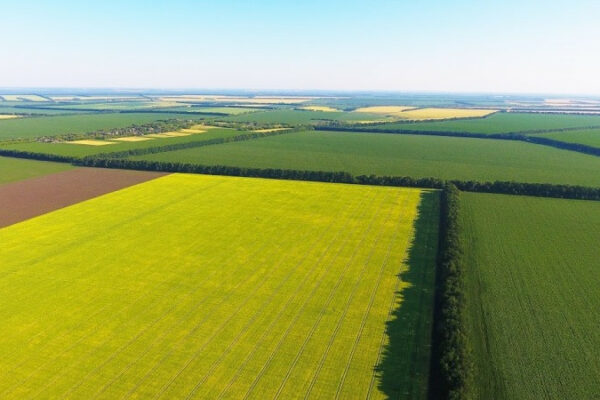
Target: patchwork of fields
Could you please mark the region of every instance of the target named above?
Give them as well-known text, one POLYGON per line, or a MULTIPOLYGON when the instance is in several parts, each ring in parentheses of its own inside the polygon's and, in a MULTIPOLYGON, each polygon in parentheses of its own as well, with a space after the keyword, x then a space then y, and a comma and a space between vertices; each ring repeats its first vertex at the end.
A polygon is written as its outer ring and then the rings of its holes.
MULTIPOLYGON (((219 95, 57 95, 47 96, 5 95, 0 102, 0 150, 17 150, 32 158, 73 157, 73 164, 134 167, 150 171, 87 168, 0 156, 0 291, 5 294, 0 306, 0 399, 43 398, 384 398, 417 399, 437 398, 453 368, 467 384, 459 389, 478 399, 596 398, 600 392, 598 267, 600 202, 462 192, 459 230, 465 255, 445 264, 449 246, 438 255, 439 219, 448 233, 453 209, 433 190, 149 172, 156 169, 185 170, 179 163, 203 165, 208 173, 248 174, 221 166, 338 172, 356 175, 402 176, 467 181, 514 181, 504 185, 464 185, 465 190, 485 190, 578 198, 598 198, 600 159, 590 150, 562 144, 419 134, 413 131, 476 134, 522 134, 600 148, 600 115, 503 112, 524 107, 543 108, 546 100, 511 101, 489 96, 447 98, 433 95, 342 97, 219 95), (45 137, 125 128, 116 135, 45 137), (581 185, 587 188, 533 187, 518 183, 581 185), (462 353, 473 363, 472 377, 460 366, 462 353), (464 273, 465 282, 454 282, 448 266, 464 273), (124 156, 142 163, 99 160, 124 156), (401 119, 447 119, 425 122, 397 122, 401 119), (169 119, 179 119, 142 128, 134 126, 169 119), (464 339, 472 349, 463 353, 460 341, 464 339), (387 133, 383 130, 406 130, 408 134, 387 133), (191 126, 191 119, 202 120, 202 126, 191 126)), ((569 102, 548 100, 552 107, 575 107, 569 102)), ((327 180, 335 174, 311 174, 327 180)), ((267 176, 278 176, 277 171, 261 171, 267 176)), ((442 235, 442 246, 454 240, 442 235)))
POLYGON ((515 113, 497 113, 484 118, 480 118, 449 121, 388 124, 381 125, 369 126, 369 129, 377 130, 382 129, 400 129, 404 130, 479 133, 484 134, 512 133, 551 129, 600 127, 600 116, 565 115, 561 114, 557 115, 539 114, 515 113))
POLYGON ((201 148, 195 148, 138 156, 132 158, 156 161, 193 163, 207 165, 221 165, 247 167, 334 171, 345 171, 356 175, 365 174, 390 175, 488 181, 500 180, 511 181, 573 184, 600 186, 600 158, 543 146, 513 141, 447 137, 344 132, 307 131, 290 133, 278 136, 201 148))
POLYGON ((44 154, 74 157, 83 157, 105 153, 116 152, 138 149, 143 149, 168 145, 206 141, 218 138, 227 138, 243 134, 244 133, 233 129, 219 128, 211 128, 205 132, 198 134, 192 134, 185 136, 171 136, 173 137, 150 135, 140 136, 140 138, 149 140, 137 141, 116 141, 101 140, 96 141, 96 146, 91 145, 77 144, 73 142, 59 142, 55 143, 35 142, 11 143, 13 144, 0 145, 0 149, 15 150, 44 154))
POLYGON ((0 398, 46 397, 71 398, 197 398, 382 397, 425 398, 427 389, 438 215, 437 193, 422 190, 192 175, 171 175, 59 210, 0 230, 0 288, 11 293, 0 306, 0 398), (411 247, 416 234, 420 245, 411 247))
POLYGON ((600 261, 600 202, 484 194, 463 193, 461 197, 466 257, 466 292, 469 334, 473 349, 475 396, 480 399, 538 399, 545 398, 568 399, 593 399, 599 395, 600 359, 597 352, 600 347, 600 308, 598 259, 600 261))
POLYGON ((335 111, 318 111, 296 110, 273 110, 230 116, 222 119, 226 121, 264 123, 281 123, 306 125, 318 123, 324 121, 350 121, 354 122, 373 121, 380 121, 385 120, 385 116, 371 113, 342 113, 335 111))
POLYGON ((123 128, 135 124, 142 124, 172 118, 180 118, 193 119, 194 116, 183 116, 180 114, 175 114, 130 113, 107 113, 105 114, 95 114, 42 117, 25 118, 4 120, 0 121, 0 141, 5 140, 23 138, 27 138, 32 139, 37 137, 59 135, 70 133, 85 133, 103 129, 123 128))

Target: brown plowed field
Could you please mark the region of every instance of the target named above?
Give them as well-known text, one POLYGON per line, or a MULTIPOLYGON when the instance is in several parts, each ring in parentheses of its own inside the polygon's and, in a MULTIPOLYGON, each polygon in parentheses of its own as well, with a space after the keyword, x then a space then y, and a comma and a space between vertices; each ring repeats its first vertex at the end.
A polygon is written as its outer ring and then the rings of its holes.
POLYGON ((4 227, 33 217, 120 189, 166 175, 165 173, 139 171, 93 168, 78 168, 75 169, 21 181, 0 185, 0 227, 4 227))

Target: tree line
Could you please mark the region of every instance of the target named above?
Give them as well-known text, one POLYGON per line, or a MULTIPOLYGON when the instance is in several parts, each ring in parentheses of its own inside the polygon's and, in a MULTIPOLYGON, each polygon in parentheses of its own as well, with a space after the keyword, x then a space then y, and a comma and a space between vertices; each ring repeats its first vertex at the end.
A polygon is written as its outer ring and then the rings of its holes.
POLYGON ((379 134, 404 134, 434 136, 463 137, 485 139, 512 140, 544 145, 566 150, 574 151, 591 155, 600 156, 600 148, 582 144, 565 142, 557 140, 522 134, 525 132, 532 133, 557 132, 586 129, 600 128, 600 126, 573 128, 567 128, 547 130, 531 131, 525 131, 522 133, 510 132, 512 133, 487 134, 456 131, 457 132, 447 131, 413 130, 401 129, 378 129, 375 131, 364 128, 358 127, 328 126, 316 126, 314 130, 329 131, 343 131, 379 134))
POLYGON ((460 190, 454 185, 450 183, 445 185, 441 193, 440 214, 440 236, 436 285, 434 329, 431 385, 437 398, 457 400, 467 398, 468 389, 472 368, 472 361, 470 355, 470 347, 465 320, 464 267, 463 247, 461 243, 459 213, 460 190))
POLYGON ((191 173, 282 179, 370 185, 405 187, 413 187, 442 189, 449 183, 464 191, 518 195, 575 199, 600 201, 600 188, 580 186, 515 182, 505 181, 485 182, 453 180, 448 181, 436 178, 416 178, 404 176, 386 176, 364 175, 356 176, 344 171, 319 171, 265 168, 252 168, 218 165, 205 165, 175 162, 140 160, 133 160, 121 158, 102 158, 92 156, 73 161, 78 165, 99 167, 146 170, 153 171, 191 173))

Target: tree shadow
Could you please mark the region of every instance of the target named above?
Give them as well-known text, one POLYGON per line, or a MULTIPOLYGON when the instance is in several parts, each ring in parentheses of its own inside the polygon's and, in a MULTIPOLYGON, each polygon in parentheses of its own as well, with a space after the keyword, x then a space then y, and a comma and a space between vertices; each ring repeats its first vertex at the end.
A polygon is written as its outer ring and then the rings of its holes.
POLYGON ((388 342, 382 351, 380 362, 375 368, 378 378, 378 388, 387 398, 402 399, 425 399, 429 396, 428 392, 432 341, 436 263, 438 247, 439 212, 439 191, 424 191, 421 196, 417 217, 414 224, 415 232, 407 258, 408 269, 397 276, 408 285, 396 293, 396 305, 391 318, 386 324, 386 331, 388 342))

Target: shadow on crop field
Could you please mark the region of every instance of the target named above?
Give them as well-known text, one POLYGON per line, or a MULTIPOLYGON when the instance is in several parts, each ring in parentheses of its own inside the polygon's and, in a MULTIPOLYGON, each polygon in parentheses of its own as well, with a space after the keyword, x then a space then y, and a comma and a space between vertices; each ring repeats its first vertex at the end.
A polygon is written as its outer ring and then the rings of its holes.
POLYGON ((423 191, 415 222, 415 232, 407 260, 408 270, 398 275, 400 279, 408 284, 396 293, 396 307, 393 311, 391 318, 386 324, 387 343, 382 352, 382 356, 375 370, 379 378, 378 389, 389 398, 424 399, 428 398, 428 391, 434 299, 435 273, 438 241, 439 203, 439 193, 435 191, 423 191))

